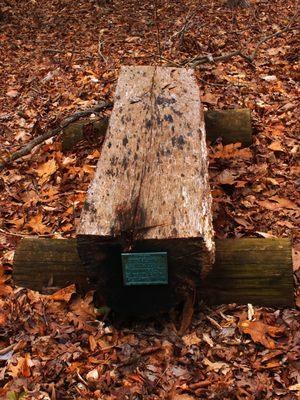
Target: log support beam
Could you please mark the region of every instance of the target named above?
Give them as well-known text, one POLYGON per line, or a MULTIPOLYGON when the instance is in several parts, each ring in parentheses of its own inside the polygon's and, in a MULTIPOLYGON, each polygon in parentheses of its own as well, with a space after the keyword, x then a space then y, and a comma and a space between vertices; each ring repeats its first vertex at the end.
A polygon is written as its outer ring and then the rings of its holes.
MULTIPOLYGON (((213 142, 220 138, 223 144, 227 144, 239 142, 246 147, 251 145, 252 141, 251 113, 249 109, 231 109, 229 110, 209 110, 204 112, 206 133, 207 139, 213 142)), ((73 123, 63 130, 61 138, 63 152, 71 151, 78 143, 84 140, 90 143, 98 143, 104 140, 106 133, 109 121, 108 117, 102 117, 104 118, 94 120, 84 119, 73 123)))
MULTIPOLYGON (((283 307, 294 306, 292 262, 292 251, 290 239, 241 238, 241 239, 216 240, 216 260, 211 272, 207 277, 199 291, 199 297, 209 304, 235 303, 242 304, 251 303, 256 306, 283 307)), ((75 283, 79 289, 85 291, 90 289, 85 270, 78 255, 76 245, 76 239, 24 238, 17 247, 14 261, 13 278, 16 285, 46 293, 50 291, 49 286, 59 288, 75 283)))

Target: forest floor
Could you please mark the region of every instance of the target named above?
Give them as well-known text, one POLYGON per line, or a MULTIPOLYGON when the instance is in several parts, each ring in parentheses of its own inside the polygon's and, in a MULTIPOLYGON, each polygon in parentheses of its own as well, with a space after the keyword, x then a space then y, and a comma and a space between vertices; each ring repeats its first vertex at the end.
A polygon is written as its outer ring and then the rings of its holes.
POLYGON ((91 294, 82 299, 75 295, 73 286, 53 295, 45 295, 12 285, 10 281, 14 251, 21 236, 72 237, 99 154, 97 146, 85 143, 66 154, 62 154, 60 138, 51 139, 34 149, 31 154, 4 168, 0 176, 0 246, 2 266, 0 272, 0 399, 159 399, 180 400, 203 399, 298 399, 300 394, 300 301, 299 291, 300 273, 299 191, 300 183, 299 150, 299 85, 299 18, 296 0, 252 0, 249 8, 230 10, 223 1, 197 0, 169 1, 157 0, 157 18, 153 1, 115 0, 106 2, 65 0, 31 1, 4 0, 0 2, 0 32, 1 44, 0 73, 0 155, 2 160, 48 129, 56 128, 61 120, 79 110, 91 107, 103 100, 112 100, 120 65, 179 64, 198 55, 218 56, 238 50, 250 54, 262 38, 290 26, 297 26, 262 43, 251 63, 238 55, 227 60, 200 64, 196 69, 204 107, 210 109, 246 107, 251 109, 254 129, 253 143, 247 152, 237 146, 217 144, 209 147, 211 184, 214 201, 214 225, 217 238, 244 237, 291 237, 293 241, 296 305, 295 309, 270 309, 232 304, 209 308, 204 305, 197 311, 188 332, 182 338, 177 334, 176 321, 169 316, 117 326, 104 321, 93 306, 91 294), (241 323, 246 320, 249 325, 246 331, 241 323))

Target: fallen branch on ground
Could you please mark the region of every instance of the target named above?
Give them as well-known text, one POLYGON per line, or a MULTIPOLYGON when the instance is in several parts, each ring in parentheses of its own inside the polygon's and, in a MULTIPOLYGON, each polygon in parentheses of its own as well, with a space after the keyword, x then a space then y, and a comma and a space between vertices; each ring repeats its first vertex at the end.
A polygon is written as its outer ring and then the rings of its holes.
POLYGON ((61 54, 68 54, 68 53, 72 54, 76 54, 80 55, 85 56, 85 58, 90 60, 97 59, 97 57, 90 56, 86 56, 81 52, 80 51, 72 50, 67 50, 55 49, 47 48, 49 49, 45 49, 42 51, 46 53, 61 54))
POLYGON ((201 64, 210 63, 214 63, 220 61, 225 61, 232 58, 236 56, 240 56, 246 60, 247 62, 252 63, 256 56, 259 49, 262 44, 271 39, 279 36, 283 33, 294 30, 300 30, 300 25, 295 26, 288 26, 270 35, 263 37, 257 44, 251 55, 246 54, 239 50, 234 51, 223 55, 214 57, 211 54, 203 56, 198 55, 181 63, 181 66, 190 66, 195 67, 201 64))
POLYGON ((64 120, 63 121, 58 128, 48 131, 32 140, 19 150, 13 153, 6 159, 2 159, 0 162, 0 172, 5 167, 9 165, 14 161, 23 157, 30 154, 31 150, 48 139, 53 137, 57 135, 65 128, 72 123, 83 117, 99 112, 107 108, 112 107, 112 102, 102 102, 94 107, 86 110, 79 111, 64 120))

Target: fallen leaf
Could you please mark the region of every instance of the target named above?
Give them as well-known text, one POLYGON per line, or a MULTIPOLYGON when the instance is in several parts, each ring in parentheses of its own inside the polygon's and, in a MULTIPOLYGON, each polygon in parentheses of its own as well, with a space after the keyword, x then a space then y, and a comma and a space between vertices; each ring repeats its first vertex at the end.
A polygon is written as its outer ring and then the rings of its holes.
POLYGON ((235 178, 233 174, 230 170, 226 169, 227 170, 224 170, 217 176, 216 181, 221 184, 226 184, 233 185, 235 181, 235 178))
POLYGON ((211 362, 209 359, 205 358, 204 357, 203 363, 209 368, 207 369, 215 372, 219 372, 219 371, 225 374, 230 370, 230 368, 228 364, 223 362, 211 362))
POLYGON ((214 105, 218 103, 219 96, 217 96, 211 93, 208 92, 206 93, 202 96, 201 95, 201 100, 203 103, 212 104, 214 105))
POLYGON ((280 208, 295 209, 299 209, 299 207, 295 203, 290 200, 289 199, 277 196, 272 196, 270 199, 273 201, 277 202, 280 207, 280 208))
POLYGON ((94 369, 90 371, 86 374, 86 380, 89 382, 94 382, 98 380, 99 378, 99 374, 97 369, 94 369))
POLYGON ((270 233, 264 232, 256 231, 254 232, 265 238, 276 238, 277 236, 270 233))
POLYGON ((195 397, 191 396, 187 394, 174 394, 176 395, 172 396, 172 400, 195 400, 195 397))
POLYGON ((193 333, 192 333, 188 335, 183 336, 182 339, 185 345, 188 346, 196 345, 200 343, 201 341, 201 340, 194 331, 193 333))
POLYGON ((210 337, 209 334, 205 333, 203 333, 203 339, 210 347, 214 347, 214 345, 213 341, 210 337))
POLYGON ((55 159, 50 159, 45 163, 40 165, 39 168, 36 169, 36 171, 39 177, 40 177, 39 182, 41 185, 45 183, 49 178, 52 175, 57 171, 58 167, 56 162, 55 159))
POLYGON ((97 343, 93 335, 89 335, 89 342, 90 348, 92 352, 97 348, 97 343))
POLYGON ((278 210, 280 208, 278 204, 274 202, 272 202, 268 200, 264 200, 260 201, 258 199, 257 203, 262 207, 272 211, 278 210))
POLYGON ((276 346, 276 342, 270 337, 276 337, 281 336, 285 333, 285 328, 281 326, 282 327, 277 327, 268 325, 261 321, 254 321, 242 320, 238 326, 241 332, 245 334, 249 334, 254 342, 259 343, 269 349, 274 349, 276 346))
POLYGON ((289 386, 289 390, 294 391, 300 391, 300 383, 299 383, 289 386))
POLYGON ((0 268, 0 296, 7 296, 13 292, 13 288, 5 283, 11 278, 9 276, 5 275, 5 270, 1 265, 0 268))
POLYGON ((91 291, 86 294, 84 298, 79 297, 81 298, 76 299, 71 303, 70 308, 73 313, 79 317, 84 320, 91 319, 95 319, 96 317, 96 312, 93 303, 92 304, 93 298, 93 291, 91 291))
POLYGON ((275 151, 279 151, 284 152, 285 150, 282 146, 282 145, 279 141, 275 141, 271 143, 268 147, 270 150, 275 151))
POLYGON ((27 378, 31 376, 31 372, 30 367, 33 365, 30 357, 29 353, 26 353, 23 361, 22 368, 22 375, 27 378))
POLYGON ((255 313, 253 305, 250 303, 248 303, 247 306, 248 307, 247 314, 248 319, 250 322, 253 318, 255 313))
POLYGON ((279 186, 279 182, 275 179, 270 177, 268 177, 264 180, 266 180, 266 182, 270 183, 275 186, 279 186))
POLYGON ((264 75, 266 76, 261 76, 262 79, 268 82, 276 81, 277 79, 278 78, 274 75, 264 75))
POLYGON ((291 229, 295 227, 294 226, 291 222, 287 221, 279 221, 275 223, 277 224, 276 225, 284 227, 291 229))
POLYGON ((12 89, 10 91, 9 89, 6 93, 7 96, 11 98, 16 98, 19 94, 20 93, 16 90, 12 89))
POLYGON ((48 297, 50 298, 50 299, 58 301, 63 301, 68 303, 70 300, 73 294, 76 293, 76 288, 75 284, 73 284, 69 286, 59 290, 48 297))
POLYGON ((27 227, 31 228, 32 231, 36 233, 42 234, 49 233, 51 229, 52 228, 47 227, 43 222, 43 218, 42 214, 38 214, 38 215, 31 217, 29 221, 26 224, 27 227))
POLYGON ((244 159, 248 159, 252 158, 252 153, 250 149, 246 148, 239 148, 241 147, 241 143, 232 143, 234 144, 230 144, 223 146, 222 144, 218 144, 216 147, 216 152, 210 155, 211 158, 217 159, 221 158, 222 159, 239 158, 244 159))

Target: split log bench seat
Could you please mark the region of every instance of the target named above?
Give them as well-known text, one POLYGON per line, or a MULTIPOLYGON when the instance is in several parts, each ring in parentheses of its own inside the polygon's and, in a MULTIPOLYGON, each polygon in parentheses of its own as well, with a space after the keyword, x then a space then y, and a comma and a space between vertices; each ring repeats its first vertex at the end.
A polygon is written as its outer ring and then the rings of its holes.
POLYGON ((201 279, 209 271, 214 259, 214 242, 212 225, 211 196, 209 185, 205 127, 198 86, 192 70, 180 68, 152 67, 122 67, 117 86, 114 106, 94 178, 88 191, 77 232, 77 242, 79 255, 97 292, 113 310, 131 314, 166 310, 182 300, 200 285, 201 279))

